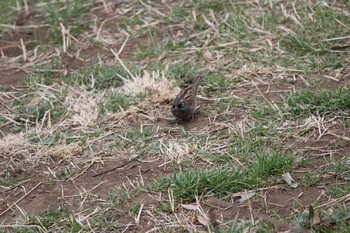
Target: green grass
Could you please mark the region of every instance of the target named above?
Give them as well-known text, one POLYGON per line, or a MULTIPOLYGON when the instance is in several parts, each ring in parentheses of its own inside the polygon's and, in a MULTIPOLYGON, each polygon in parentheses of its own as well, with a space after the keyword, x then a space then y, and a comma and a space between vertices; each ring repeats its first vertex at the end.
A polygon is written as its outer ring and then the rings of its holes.
POLYGON ((299 7, 298 11, 300 12, 301 17, 301 21, 303 28, 296 25, 291 29, 298 33, 295 35, 291 34, 281 40, 285 43, 285 47, 289 49, 290 52, 295 53, 299 56, 306 55, 326 55, 331 52, 330 50, 331 42, 325 41, 325 39, 329 39, 337 37, 341 37, 346 35, 349 29, 345 29, 339 22, 344 22, 345 24, 350 21, 347 16, 341 12, 334 11, 325 7, 320 5, 313 8, 314 14, 313 12, 314 21, 307 17, 307 12, 310 10, 303 6, 299 7))
MULTIPOLYGON (((38 83, 46 85, 51 85, 58 82, 63 82, 70 86, 75 86, 86 85, 91 87, 91 89, 95 89, 99 90, 106 89, 112 87, 118 87, 123 85, 123 78, 129 80, 130 76, 125 70, 122 66, 118 65, 112 67, 96 65, 88 65, 86 67, 76 70, 74 74, 62 75, 55 70, 61 70, 64 58, 53 58, 49 65, 38 67, 39 71, 36 72, 34 76, 26 79, 26 83, 29 87, 38 83)), ((131 72, 135 74, 139 70, 131 69, 131 72)))
POLYGON ((61 76, 61 72, 63 67, 63 58, 61 57, 54 57, 50 59, 50 60, 47 64, 43 65, 37 65, 35 66, 36 70, 35 75, 27 76, 24 80, 24 84, 28 86, 35 86, 38 84, 51 85, 57 82, 61 76))
POLYGON ((334 113, 338 111, 350 111, 350 92, 348 89, 326 90, 322 90, 318 92, 314 92, 308 89, 307 89, 300 92, 299 94, 291 96, 288 100, 288 111, 295 117, 315 115, 325 115, 334 113))
POLYGON ((138 128, 140 127, 134 128, 130 127, 126 132, 123 131, 109 137, 110 143, 109 141, 108 149, 109 153, 115 153, 121 150, 136 153, 136 155, 141 158, 151 154, 155 154, 159 153, 159 142, 155 139, 156 135, 152 131, 144 129, 138 128))
POLYGON ((342 197, 346 195, 350 192, 350 184, 340 185, 338 181, 337 181, 334 186, 327 189, 326 191, 327 195, 330 195, 334 197, 334 198, 338 198, 342 197))
POLYGON ((11 177, 10 173, 7 172, 7 174, 6 172, 0 180, 0 185, 3 186, 9 186, 18 184, 20 181, 14 177, 11 177))
POLYGON ((335 163, 331 165, 333 166, 328 166, 324 168, 324 171, 329 171, 337 173, 341 173, 348 176, 350 175, 349 166, 348 168, 348 163, 345 159, 345 161, 341 161, 341 160, 339 161, 335 161, 335 163))
POLYGON ((46 15, 46 20, 51 26, 48 32, 48 36, 51 41, 58 43, 62 43, 62 37, 61 28, 59 22, 63 24, 66 30, 69 28, 70 34, 75 37, 76 37, 84 31, 84 28, 91 22, 87 22, 83 17, 85 13, 89 12, 91 3, 90 1, 80 0, 71 0, 59 1, 57 0, 53 1, 45 0, 45 4, 42 10, 46 15))
POLYGON ((40 121, 44 119, 44 117, 47 117, 47 114, 50 113, 52 118, 50 119, 55 120, 61 117, 66 113, 65 109, 61 106, 57 105, 56 108, 53 103, 49 101, 44 101, 38 103, 34 105, 27 105, 21 106, 17 109, 16 114, 22 115, 26 117, 31 121, 40 121))
POLYGON ((66 209, 59 209, 61 210, 47 211, 49 212, 39 217, 32 215, 27 223, 29 225, 37 225, 43 228, 43 229, 47 229, 56 225, 58 221, 60 221, 65 220, 66 224, 64 227, 65 232, 66 231, 73 232, 80 232, 80 231, 85 228, 81 226, 77 221, 75 217, 73 212, 70 211, 72 210, 66 209))
MULTIPOLYGON (((242 139, 240 132, 236 131, 234 136, 231 140, 229 147, 228 153, 233 156, 243 160, 244 161, 249 161, 249 159, 255 160, 257 155, 264 154, 262 151, 266 150, 268 148, 273 150, 274 147, 271 145, 275 142, 277 142, 282 139, 282 134, 276 130, 276 122, 268 121, 270 122, 262 122, 251 128, 246 130, 242 139)), ((278 147, 275 149, 279 149, 278 147)), ((272 155, 274 152, 272 151, 272 155)))
POLYGON ((312 186, 318 184, 320 180, 320 175, 318 174, 306 174, 303 178, 301 182, 304 186, 312 186))
POLYGON ((331 207, 327 210, 318 212, 316 212, 311 205, 308 210, 301 212, 295 221, 295 224, 299 227, 303 229, 307 229, 313 232, 321 233, 325 232, 334 233, 348 232, 350 230, 350 226, 349 222, 350 218, 350 213, 348 208, 340 207, 339 206, 331 207), (315 225, 313 221, 315 215, 319 216, 321 222, 315 225))
MULTIPOLYGON (((18 125, 13 125, 13 129, 17 132, 25 132, 27 127, 32 125, 36 123, 45 124, 51 123, 55 123, 63 119, 66 115, 67 111, 63 103, 65 98, 66 94, 65 92, 58 92, 50 90, 50 92, 46 95, 52 97, 40 97, 37 95, 43 91, 39 91, 39 87, 36 86, 32 89, 38 89, 38 94, 29 94, 27 98, 18 98, 12 101, 13 107, 11 110, 11 114, 14 114, 16 116, 15 120, 22 124, 18 125), (36 98, 41 98, 35 101, 32 100, 36 98)), ((22 94, 21 92, 18 94, 22 94)))
MULTIPOLYGON (((129 191, 123 192, 113 190, 109 192, 102 197, 106 200, 105 204, 101 206, 103 213, 97 212, 91 222, 91 227, 96 231, 110 231, 119 230, 123 224, 118 223, 118 219, 129 212, 134 215, 137 214, 141 204, 137 204, 128 210, 125 207, 129 200, 140 192, 137 188, 129 191)), ((18 227, 15 232, 37 232, 36 228, 63 230, 67 232, 82 232, 89 231, 91 228, 84 224, 83 226, 78 223, 76 213, 73 213, 71 209, 67 208, 61 208, 63 209, 50 210, 38 215, 28 214, 25 224, 28 226, 34 226, 31 228, 24 228, 18 227), (59 222, 64 222, 64 226, 58 225, 59 222)), ((88 214, 93 211, 89 209, 85 209, 80 213, 84 214, 88 214)))
POLYGON ((123 85, 122 77, 126 79, 130 78, 129 74, 120 66, 109 67, 103 66, 98 66, 96 67, 91 65, 87 68, 81 69, 74 75, 63 78, 63 81, 70 85, 74 84, 79 85, 88 85, 94 83, 93 89, 101 90, 102 89, 106 89, 110 87, 118 87, 123 85))
POLYGON ((184 47, 185 46, 174 44, 171 40, 167 39, 163 39, 165 40, 161 43, 157 43, 156 45, 152 46, 153 45, 149 46, 140 47, 138 52, 136 55, 138 59, 144 59, 150 57, 154 57, 159 56, 163 53, 170 53, 173 51, 179 50, 180 49, 184 47))
POLYGON ((256 154, 256 161, 252 162, 252 164, 248 167, 249 173, 255 180, 259 180, 264 181, 264 179, 271 177, 277 177, 290 170, 293 168, 294 160, 295 159, 291 156, 280 153, 276 151, 272 151, 268 153, 264 153, 256 154))
MULTIPOLYGON (((15 18, 15 12, 16 0, 4 0, 0 2, 0 24, 11 24, 15 18)), ((3 29, 0 25, 0 30, 3 29)))
POLYGON ((298 118, 306 118, 312 115, 321 116, 336 114, 342 111, 349 112, 350 108, 350 93, 348 89, 342 88, 341 89, 329 90, 325 89, 318 91, 313 91, 309 89, 305 89, 295 94, 289 96, 285 104, 279 104, 279 111, 269 105, 261 105, 254 110, 253 116, 257 118, 263 118, 276 119, 280 118, 285 119, 291 117, 295 119, 298 118))
MULTIPOLYGON (((45 38, 45 42, 49 41, 49 43, 62 44, 62 36, 60 24, 61 22, 67 31, 68 28, 70 34, 75 37, 78 37, 86 28, 92 24, 92 22, 83 17, 90 12, 92 1, 78 0, 66 0, 62 1, 56 0, 52 1, 46 0, 38 8, 38 1, 28 1, 28 6, 29 10, 34 10, 43 17, 42 22, 50 24, 50 25, 44 38, 37 37, 36 31, 34 35, 36 41, 43 42, 45 38)), ((16 16, 19 15, 25 16, 24 8, 22 3, 18 3, 21 7, 21 11, 16 11, 16 0, 5 0, 0 2, 0 24, 11 24, 16 20, 16 16)), ((30 24, 33 22, 26 20, 24 24, 30 24)))
POLYGON ((201 11, 206 11, 213 10, 214 12, 218 12, 223 11, 228 4, 224 2, 220 1, 210 1, 200 0, 194 5, 194 9, 203 10, 201 11))
POLYGON ((241 178, 245 176, 240 169, 233 170, 221 169, 205 170, 196 168, 198 169, 191 169, 185 172, 183 172, 159 179, 158 182, 157 189, 165 192, 170 187, 173 191, 175 198, 184 198, 190 200, 188 201, 194 200, 195 196, 199 196, 206 193, 213 193, 217 195, 226 195, 230 192, 236 192, 242 189, 247 188, 252 188, 255 184, 247 183, 241 178))
POLYGON ((131 106, 136 105, 137 101, 137 98, 135 97, 128 96, 121 94, 117 92, 112 92, 114 93, 110 93, 107 97, 107 100, 100 105, 101 113, 103 114, 107 112, 111 112, 113 113, 120 112, 121 110, 125 111, 126 110, 131 106))
POLYGON ((199 196, 207 194, 214 194, 220 197, 226 197, 233 193, 239 192, 267 185, 266 180, 274 177, 278 177, 285 172, 290 170, 293 166, 294 160, 292 157, 278 153, 274 151, 273 152, 264 154, 265 153, 257 154, 256 157, 256 161, 252 161, 251 164, 245 167, 234 167, 230 168, 200 169, 201 168, 190 169, 186 172, 182 172, 158 179, 156 186, 156 190, 165 192, 169 188, 173 189, 174 197, 183 199, 194 200, 195 196, 199 196))
POLYGON ((182 88, 183 87, 188 85, 192 83, 194 78, 198 75, 200 71, 198 69, 193 63, 185 62, 181 61, 171 65, 166 65, 168 66, 163 68, 167 68, 167 78, 175 81, 180 82, 182 88))

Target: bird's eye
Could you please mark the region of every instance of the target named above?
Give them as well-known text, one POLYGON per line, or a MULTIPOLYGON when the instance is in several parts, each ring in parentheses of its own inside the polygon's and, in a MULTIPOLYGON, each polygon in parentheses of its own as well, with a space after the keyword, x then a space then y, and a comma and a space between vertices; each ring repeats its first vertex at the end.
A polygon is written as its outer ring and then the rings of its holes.
POLYGON ((185 107, 185 103, 184 102, 180 102, 178 107, 181 109, 184 109, 185 107))

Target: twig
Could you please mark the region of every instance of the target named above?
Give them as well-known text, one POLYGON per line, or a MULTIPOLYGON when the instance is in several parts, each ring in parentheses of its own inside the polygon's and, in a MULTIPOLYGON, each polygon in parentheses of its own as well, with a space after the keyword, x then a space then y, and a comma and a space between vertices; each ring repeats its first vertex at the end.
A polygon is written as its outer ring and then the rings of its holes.
POLYGON ((337 199, 335 199, 320 205, 315 207, 314 209, 318 209, 323 207, 333 205, 339 202, 341 202, 348 201, 350 198, 350 194, 348 194, 344 196, 337 199))
POLYGON ((17 187, 30 180, 30 179, 26 180, 25 180, 21 182, 18 184, 12 186, 0 192, 0 194, 2 194, 11 190, 17 187))
POLYGON ((107 21, 114 19, 121 16, 118 15, 117 13, 117 15, 111 18, 105 19, 101 24, 96 34, 96 40, 99 40, 100 38, 101 33, 102 29, 102 28, 107 21))
POLYGON ((1 27, 9 28, 14 30, 17 29, 32 29, 32 28, 36 29, 37 28, 48 27, 52 26, 50 24, 34 25, 25 25, 21 26, 17 25, 4 24, 0 24, 1 27))
POLYGON ((0 225, 0 228, 37 228, 43 232, 48 232, 41 227, 42 226, 37 225, 0 225))
POLYGON ((338 37, 326 39, 321 40, 324 41, 325 41, 330 42, 328 41, 342 40, 350 39, 350 36, 345 36, 343 37, 338 37))
POLYGON ((125 70, 134 80, 135 78, 134 76, 130 71, 125 65, 122 60, 121 60, 116 52, 112 49, 111 48, 112 53, 116 56, 115 57, 125 70))
POLYGON ((327 135, 331 135, 339 139, 342 139, 346 141, 350 141, 350 138, 345 136, 341 136, 336 134, 332 132, 328 132, 324 134, 327 135))
POLYGON ((91 163, 84 169, 83 170, 82 172, 81 172, 75 176, 67 180, 72 181, 73 181, 85 172, 87 171, 85 170, 87 170, 93 165, 95 161, 91 161, 91 163))
MULTIPOLYGON (((334 81, 339 82, 339 79, 336 78, 328 75, 324 75, 323 77, 328 78, 334 81)), ((349 46, 350 48, 350 45, 349 46)))
POLYGON ((84 149, 93 143, 100 140, 105 138, 118 132, 116 131, 112 131, 110 132, 109 132, 97 138, 93 139, 89 141, 88 142, 86 147, 84 147, 84 149))
POLYGON ((27 1, 29 0, 23 0, 25 12, 27 14, 29 14, 29 10, 28 3, 27 1))
POLYGON ((230 42, 216 45, 205 47, 196 47, 184 48, 184 50, 203 50, 208 49, 221 48, 225 48, 229 46, 234 44, 238 44, 238 42, 234 41, 232 42, 230 42))
POLYGON ((136 78, 134 76, 130 71, 125 65, 121 59, 119 57, 120 54, 124 48, 129 38, 129 36, 126 37, 128 38, 126 38, 118 52, 117 54, 113 49, 110 49, 112 53, 113 53, 115 57, 122 66, 130 76, 134 79, 136 78))
POLYGON ((22 52, 23 54, 23 61, 26 62, 27 60, 27 54, 25 45, 23 41, 23 38, 20 39, 20 40, 22 52))
POLYGON ((13 123, 17 125, 21 125, 22 124, 12 119, 4 114, 1 114, 2 117, 13 123))
POLYGON ((67 36, 69 34, 69 30, 67 31, 61 21, 60 23, 61 31, 63 43, 62 48, 63 48, 63 52, 66 53, 68 49, 69 43, 68 37, 66 40, 66 34, 67 36))
POLYGON ((12 44, 0 47, 0 50, 3 50, 13 48, 17 48, 21 49, 21 47, 18 43, 17 45, 17 41, 15 44, 12 44))
POLYGON ((96 177, 109 172, 112 171, 116 170, 117 169, 123 167, 128 164, 137 159, 141 154, 140 152, 140 154, 136 156, 130 160, 124 163, 119 165, 107 170, 97 173, 93 175, 92 176, 92 177, 96 177))
POLYGON ((14 206, 16 205, 27 196, 40 185, 43 183, 40 182, 28 192, 15 202, 4 211, 1 213, 0 214, 1 217, 3 215, 14 206))
POLYGON ((271 103, 262 93, 258 87, 255 82, 252 82, 253 84, 256 88, 259 93, 268 104, 271 105, 272 108, 274 108, 271 103))
POLYGON ((135 223, 138 224, 139 224, 140 220, 140 218, 143 208, 144 204, 141 204, 138 214, 135 218, 135 223))
POLYGON ((125 46, 129 38, 129 35, 127 35, 127 37, 120 48, 116 56, 118 56, 119 58, 119 56, 124 49, 125 46))
MULTIPOLYGON (((247 200, 250 213, 250 215, 253 227, 255 225, 254 218, 252 210, 252 207, 250 199, 247 200)), ((245 192, 245 193, 248 198, 248 193, 246 189, 245 192)))

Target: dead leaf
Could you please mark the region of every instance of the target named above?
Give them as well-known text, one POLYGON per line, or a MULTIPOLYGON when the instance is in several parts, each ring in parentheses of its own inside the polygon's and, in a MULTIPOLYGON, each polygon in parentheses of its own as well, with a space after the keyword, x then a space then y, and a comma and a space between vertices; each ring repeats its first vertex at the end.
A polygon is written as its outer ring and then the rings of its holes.
POLYGON ((212 54, 208 51, 205 51, 203 56, 206 61, 211 61, 213 58, 212 54))
POLYGON ((191 210, 199 210, 199 206, 198 205, 188 204, 183 204, 181 205, 184 209, 191 210))
POLYGON ((247 200, 248 200, 253 197, 256 193, 255 191, 248 191, 246 192, 241 192, 233 194, 232 197, 239 197, 239 202, 242 203, 246 201, 247 200))
POLYGON ((200 215, 201 216, 197 216, 197 218, 198 222, 204 226, 208 225, 210 221, 210 219, 208 217, 200 215))
POLYGON ((320 224, 321 222, 319 214, 319 212, 320 211, 316 210, 314 212, 313 220, 313 224, 316 225, 320 224))
POLYGON ((264 48, 251 48, 253 49, 249 49, 248 52, 254 53, 260 51, 260 50, 264 50, 264 48))
POLYGON ((294 180, 289 173, 288 171, 286 174, 285 172, 282 176, 282 177, 288 184, 289 185, 293 188, 299 187, 298 186, 298 185, 294 180))

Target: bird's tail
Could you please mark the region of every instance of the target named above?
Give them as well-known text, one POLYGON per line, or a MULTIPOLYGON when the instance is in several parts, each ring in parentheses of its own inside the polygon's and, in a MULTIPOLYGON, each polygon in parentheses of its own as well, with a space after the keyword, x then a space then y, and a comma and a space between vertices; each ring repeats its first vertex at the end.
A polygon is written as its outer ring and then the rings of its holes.
POLYGON ((198 75, 195 80, 192 86, 192 92, 194 96, 198 93, 197 92, 199 86, 201 82, 204 77, 204 75, 198 75))
POLYGON ((196 99, 198 88, 201 82, 204 77, 203 75, 198 75, 195 80, 192 86, 192 99, 193 97, 192 102, 193 100, 192 105, 194 109, 193 111, 196 111, 197 108, 196 103, 196 99))

